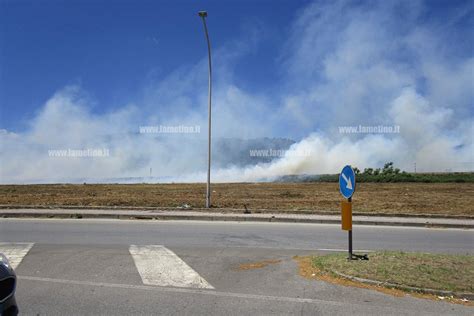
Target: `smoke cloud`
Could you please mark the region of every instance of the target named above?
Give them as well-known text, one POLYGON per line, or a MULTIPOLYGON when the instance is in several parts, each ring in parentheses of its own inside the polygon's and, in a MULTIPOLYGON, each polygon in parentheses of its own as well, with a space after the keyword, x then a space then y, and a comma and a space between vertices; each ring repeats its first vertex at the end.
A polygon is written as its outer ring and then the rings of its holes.
MULTIPOLYGON (((212 173, 212 182, 259 181, 285 175, 336 173, 347 163, 361 168, 382 166, 384 162, 393 161, 397 167, 411 172, 415 162, 419 171, 474 171, 474 147, 473 84, 474 62, 472 46, 460 43, 453 35, 457 22, 473 16, 472 6, 460 7, 444 21, 424 19, 427 8, 423 1, 387 2, 363 5, 348 1, 317 1, 299 11, 293 22, 286 41, 277 56, 282 85, 274 88, 275 93, 263 94, 247 91, 236 83, 234 74, 239 60, 245 60, 246 55, 258 49, 259 27, 254 27, 250 37, 246 34, 217 48, 215 55, 215 92, 213 100, 213 136, 217 139, 248 139, 280 136, 297 140, 284 154, 264 163, 219 165, 219 157, 234 154, 216 146, 213 157, 217 163, 212 173), (341 133, 341 127, 376 126, 399 126, 399 133, 341 133)), ((203 58, 199 63, 180 67, 159 82, 152 82, 143 89, 143 98, 107 113, 98 114, 93 111, 94 100, 78 86, 68 86, 54 93, 29 124, 29 129, 18 133, 0 129, 0 182, 5 183, 129 181, 140 176, 143 181, 205 182, 207 139, 207 84, 206 75, 207 59, 203 58), (200 126, 200 133, 140 134, 140 126, 159 126, 200 126), (51 150, 108 149, 108 155, 103 157, 83 157, 51 156, 51 150), (154 178, 146 179, 151 169, 154 178)), ((467 38, 473 38, 471 27, 467 38)))

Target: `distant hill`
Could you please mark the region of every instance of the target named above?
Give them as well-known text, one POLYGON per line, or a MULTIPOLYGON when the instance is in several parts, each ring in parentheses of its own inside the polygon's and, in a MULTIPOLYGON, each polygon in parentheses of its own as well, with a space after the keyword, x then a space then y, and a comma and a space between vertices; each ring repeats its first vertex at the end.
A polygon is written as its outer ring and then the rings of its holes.
POLYGON ((250 151, 263 151, 267 150, 282 151, 288 150, 295 142, 294 140, 283 138, 266 138, 245 139, 231 138, 220 138, 215 140, 213 151, 213 168, 224 168, 232 166, 241 167, 263 163, 267 163, 279 158, 278 156, 251 156, 250 151))

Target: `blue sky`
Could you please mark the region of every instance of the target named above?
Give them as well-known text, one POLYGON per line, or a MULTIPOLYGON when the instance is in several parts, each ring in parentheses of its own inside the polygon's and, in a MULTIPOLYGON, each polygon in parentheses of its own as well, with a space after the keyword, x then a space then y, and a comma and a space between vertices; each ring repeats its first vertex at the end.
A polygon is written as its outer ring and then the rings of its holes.
MULTIPOLYGON (((285 81, 286 72, 280 66, 293 23, 299 14, 311 1, 270 0, 218 1, 103 1, 48 0, 42 1, 2 0, 1 21, 1 108, 0 127, 18 132, 27 127, 28 121, 58 89, 68 85, 79 85, 98 103, 93 111, 102 112, 142 99, 144 87, 154 81, 158 81, 179 67, 196 63, 206 54, 203 38, 202 27, 196 12, 201 9, 209 10, 209 25, 213 47, 217 49, 236 39, 245 38, 247 32, 258 32, 258 42, 253 49, 240 59, 234 70, 234 79, 236 84, 252 92, 270 93, 288 84, 297 89, 302 87, 299 82, 295 86, 285 81)), ((431 0, 425 2, 425 8, 418 15, 415 22, 420 25, 429 25, 432 29, 443 28, 445 45, 452 48, 448 53, 458 58, 472 55, 472 12, 446 28, 446 23, 469 5, 470 1, 431 0)), ((403 32, 413 27, 412 20, 403 20, 408 6, 401 4, 394 7, 394 14, 399 20, 398 31, 403 32)), ((353 1, 348 6, 372 6, 371 2, 353 1)), ((401 51, 394 52, 395 58, 411 58, 401 51)), ((423 89, 423 79, 419 77, 419 88, 423 89)))
POLYGON ((250 89, 271 89, 278 77, 277 60, 281 46, 298 9, 309 1, 249 1, 106 1, 102 0, 68 1, 51 0, 41 1, 2 1, 1 20, 1 32, 2 53, 1 58, 2 76, 0 88, 2 109, 1 127, 16 131, 25 128, 25 120, 32 117, 57 90, 67 85, 77 84, 89 93, 100 105, 94 110, 100 112, 140 99, 144 87, 152 80, 159 80, 180 66, 197 63, 206 53, 202 24, 196 12, 204 8, 209 11, 209 25, 213 47, 217 49, 228 42, 243 37, 249 28, 261 27, 262 31, 257 48, 241 61, 236 72, 237 81, 250 89))
POLYGON ((218 137, 251 138, 262 137, 285 137, 298 141, 290 150, 314 153, 309 156, 290 155, 265 166, 255 165, 242 170, 234 168, 215 171, 216 180, 253 181, 263 177, 287 174, 337 172, 340 166, 351 162, 360 167, 377 167, 390 160, 403 169, 409 169, 416 161, 419 171, 474 170, 473 134, 474 92, 474 10, 472 1, 425 0, 383 1, 320 0, 198 1, 118 1, 0 0, 0 108, 1 182, 56 181, 78 177, 112 178, 144 175, 151 166, 159 175, 198 182, 205 167, 205 151, 195 143, 205 141, 207 112, 207 49, 198 10, 209 11, 208 24, 213 50, 214 80, 213 136, 218 137), (201 125, 201 134, 152 138, 137 134, 141 125, 201 125), (47 154, 50 149, 100 148, 111 149, 109 159, 51 159, 47 154), (340 126, 399 125, 400 134, 341 134, 340 126), (53 180, 51 173, 61 171, 53 180))

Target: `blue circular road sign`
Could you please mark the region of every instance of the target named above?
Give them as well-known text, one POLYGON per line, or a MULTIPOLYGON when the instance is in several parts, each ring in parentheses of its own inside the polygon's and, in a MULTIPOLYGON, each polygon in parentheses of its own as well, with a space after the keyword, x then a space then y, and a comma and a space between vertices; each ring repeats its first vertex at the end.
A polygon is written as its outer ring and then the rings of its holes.
POLYGON ((346 165, 342 170, 339 176, 339 185, 342 196, 348 199, 351 198, 355 191, 355 174, 353 170, 350 165, 346 165))

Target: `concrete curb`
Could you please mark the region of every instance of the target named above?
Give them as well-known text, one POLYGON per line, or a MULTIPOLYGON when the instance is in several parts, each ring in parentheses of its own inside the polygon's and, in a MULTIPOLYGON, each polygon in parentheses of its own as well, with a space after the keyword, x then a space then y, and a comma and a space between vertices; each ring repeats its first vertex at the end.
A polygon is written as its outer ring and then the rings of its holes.
MULTIPOLYGON (((244 215, 220 214, 216 213, 208 214, 186 214, 183 210, 183 214, 161 214, 157 213, 129 214, 119 212, 115 213, 67 212, 17 212, 12 211, 4 212, 0 211, 0 218, 47 218, 70 219, 107 219, 140 220, 184 220, 207 221, 222 221, 247 222, 305 223, 322 224, 341 224, 339 219, 323 219, 303 217, 278 217, 278 214, 265 216, 259 215, 260 216, 244 215)), ((359 221, 355 219, 352 224, 357 225, 390 226, 438 228, 474 229, 474 224, 464 223, 441 223, 419 222, 402 222, 364 219, 359 221)))
MULTIPOLYGON (((6 205, 0 204, 0 209, 36 209, 53 210, 62 209, 66 210, 70 209, 93 210, 125 210, 148 211, 191 211, 211 213, 242 214, 246 211, 245 209, 231 208, 198 208, 192 207, 188 208, 172 207, 158 207, 144 206, 140 207, 134 206, 92 206, 70 205, 6 205)), ((390 218, 394 217, 409 218, 428 218, 445 219, 474 220, 474 216, 464 215, 423 214, 417 214, 399 213, 393 214, 373 212, 353 212, 353 216, 369 216, 386 217, 390 218)), ((340 215, 340 211, 308 210, 302 210, 304 209, 286 211, 284 210, 257 209, 248 209, 254 214, 282 214, 286 215, 290 214, 295 215, 340 215)))
POLYGON ((474 293, 462 293, 450 291, 446 291, 433 289, 421 288, 396 284, 368 279, 356 277, 344 274, 339 272, 335 270, 331 270, 331 272, 342 278, 349 279, 347 280, 355 281, 366 284, 386 287, 393 288, 406 291, 415 292, 440 296, 460 298, 461 299, 474 300, 474 293))

